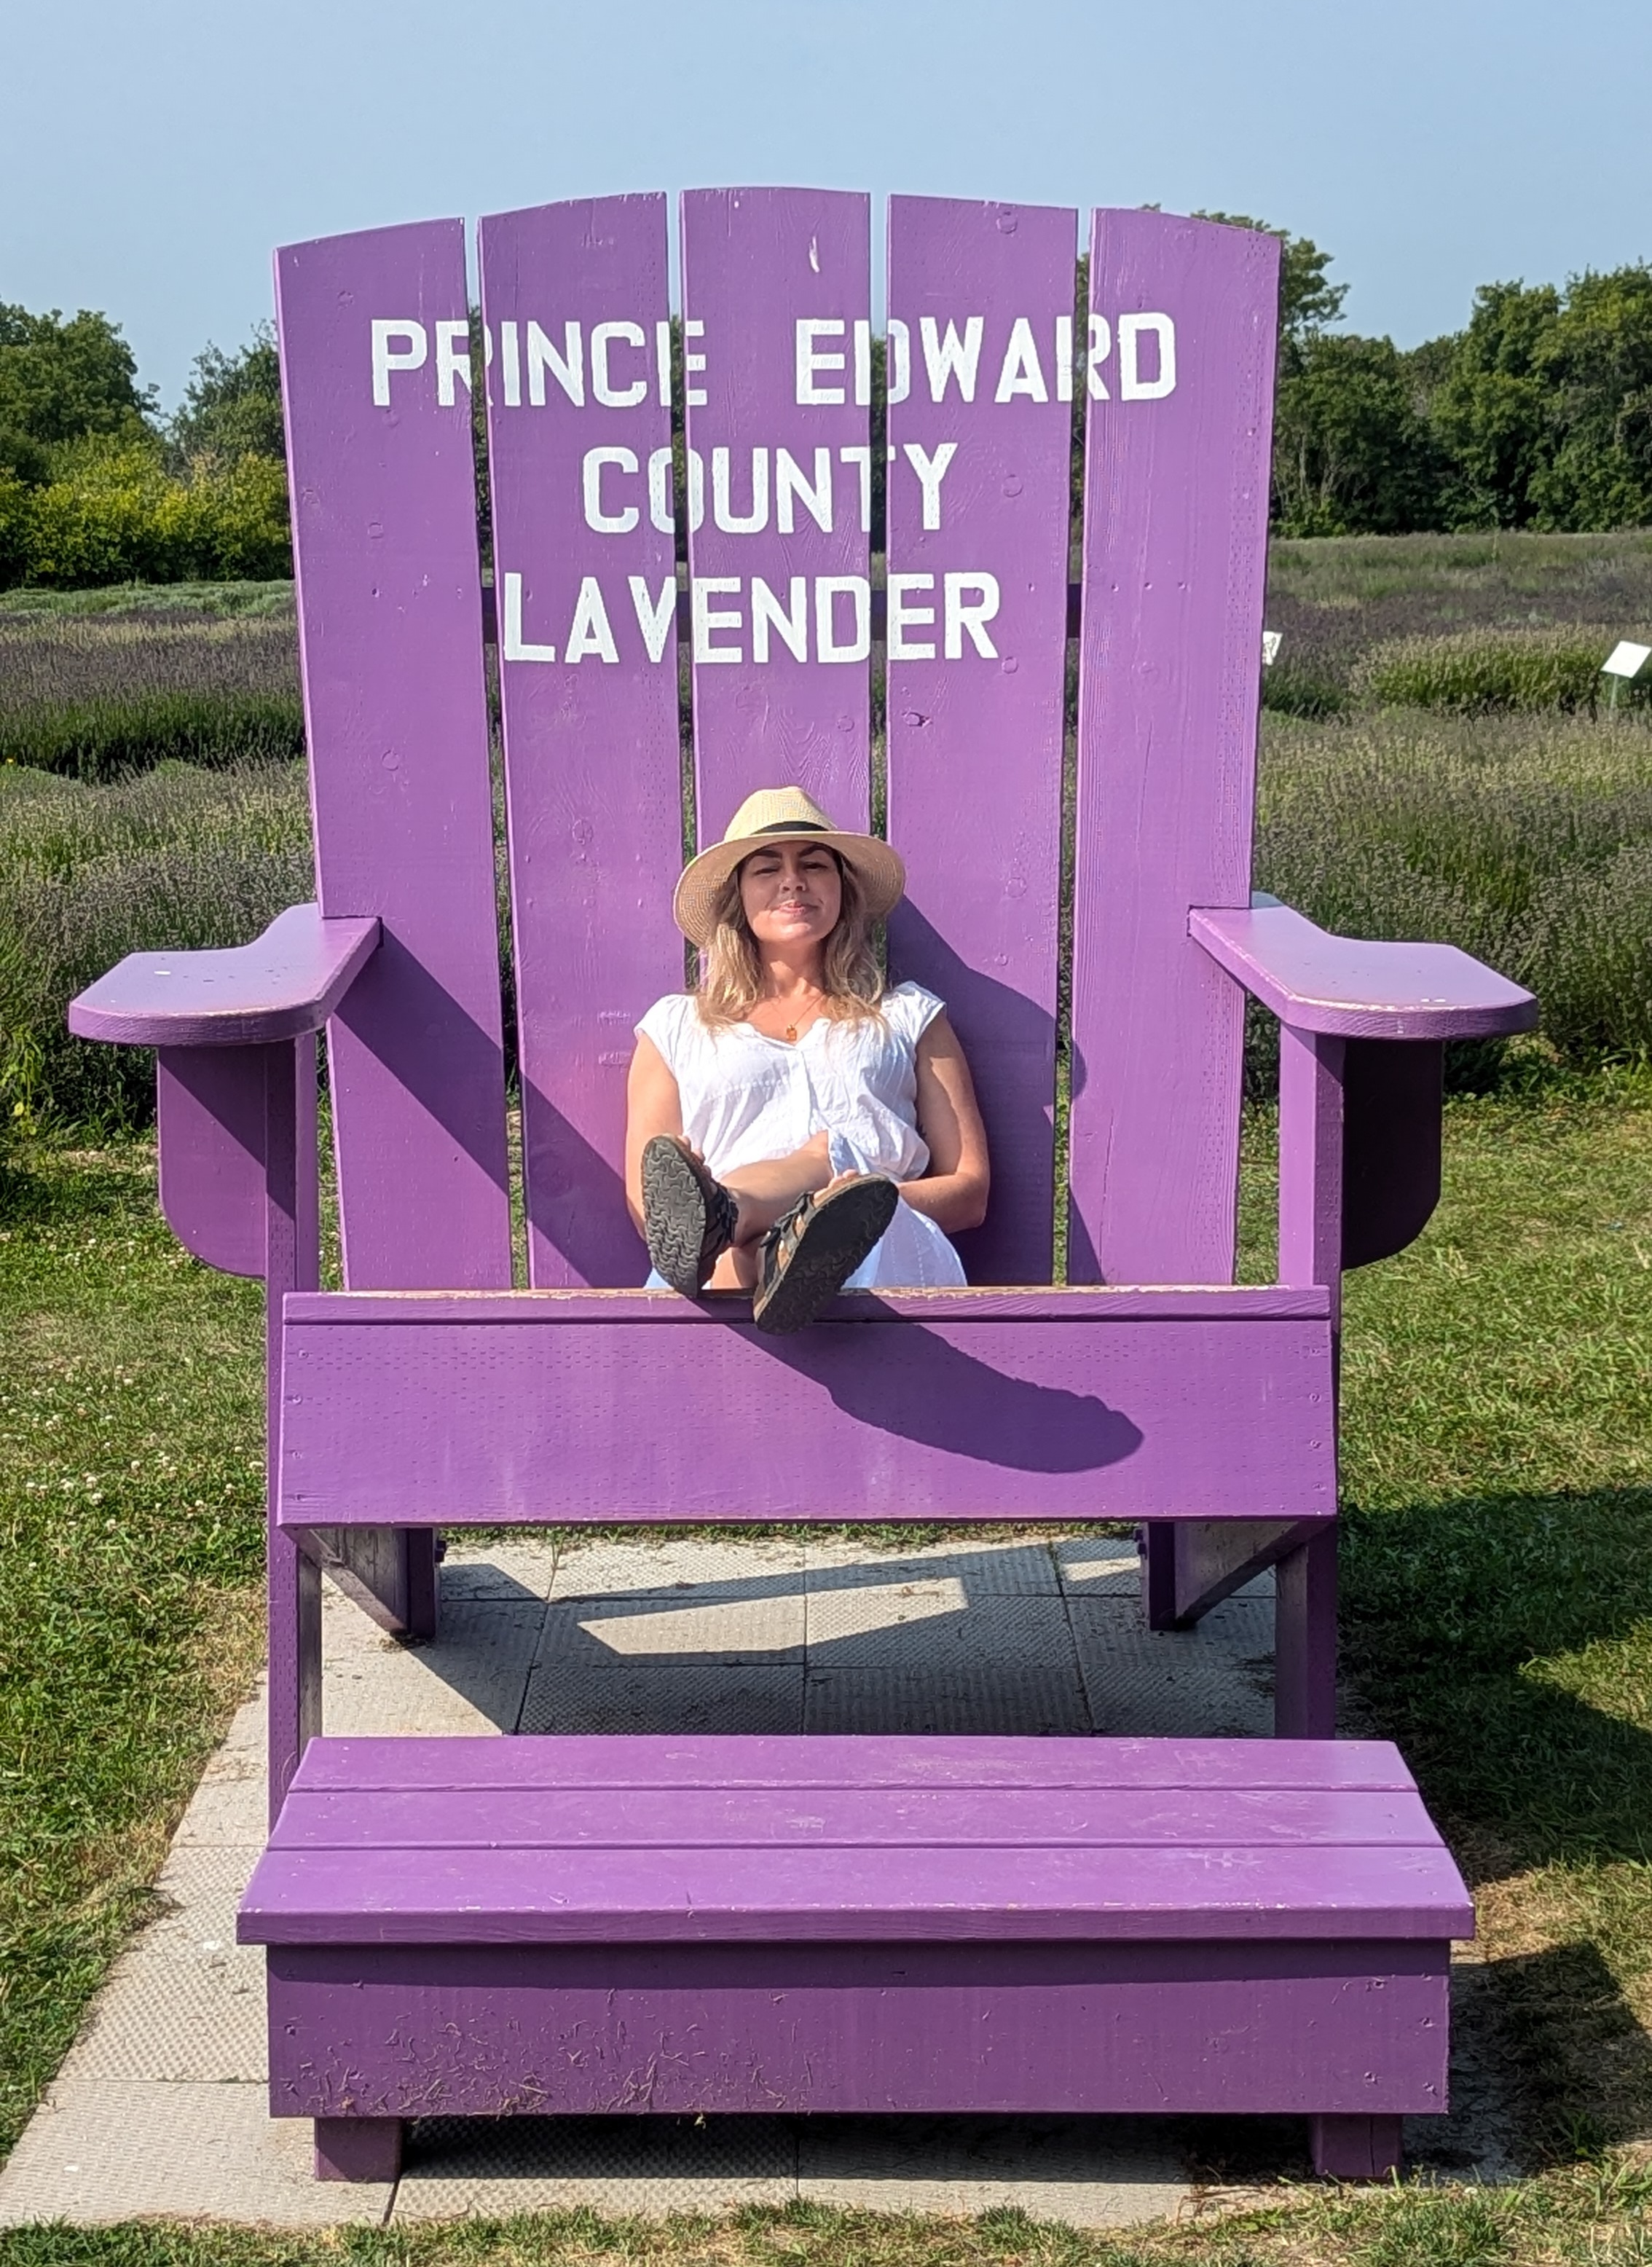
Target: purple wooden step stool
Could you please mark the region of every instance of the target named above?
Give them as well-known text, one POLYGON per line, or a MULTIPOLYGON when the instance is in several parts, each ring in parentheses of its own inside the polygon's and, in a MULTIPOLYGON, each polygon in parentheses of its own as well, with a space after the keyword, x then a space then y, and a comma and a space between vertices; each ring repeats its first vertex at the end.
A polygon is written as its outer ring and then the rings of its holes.
MULTIPOLYGON (((1255 1573, 1276 1568, 1276 1728, 1289 1742, 1334 1729, 1336 1346, 1341 1272, 1404 1247, 1438 1195, 1443 1044, 1530 1027, 1531 998, 1459 951, 1331 937, 1249 887, 1278 246, 1267 235, 1149 212, 1091 217, 1089 313, 1074 319, 1076 215, 1039 208, 892 199, 888 266, 886 464, 873 463, 870 201, 819 191, 688 194, 681 207, 686 493, 673 492, 665 207, 658 196, 594 199, 496 216, 480 230, 485 374, 470 355, 463 227, 420 224, 290 246, 276 260, 316 843, 318 901, 229 951, 134 956, 70 1009, 72 1027, 158 1050, 161 1201, 182 1242, 211 1266, 263 1278, 269 1314, 271 1816, 277 1822, 246 1926, 269 1938, 277 2033, 315 1963, 395 1997, 395 2022, 429 2029, 459 1992, 477 2065, 502 2073, 484 2106, 533 2106, 512 2092, 519 1989, 701 1992, 727 2060, 758 1955, 719 1935, 690 1947, 646 1936, 682 1870, 672 1805, 626 1775, 649 1742, 426 1742, 440 1781, 399 1808, 366 1742, 311 1744, 320 1731, 319 1582, 323 1569, 389 1628, 435 1625, 437 1529, 509 1521, 1127 1519, 1144 1536, 1144 1608, 1159 1629, 1186 1627, 1255 1573), (946 999, 973 1065, 995 1176, 988 1224, 963 1241, 968 1292, 844 1299, 826 1323, 786 1341, 762 1339, 736 1302, 642 1291, 620 1168, 630 1031, 681 977, 679 654, 693 671, 694 833, 701 843, 760 786, 797 779, 848 825, 872 807, 872 653, 885 658, 887 830, 907 858, 910 892, 889 926, 892 967, 946 999), (392 1947, 372 1884, 423 1895, 469 1863, 385 1837, 326 1859, 298 1823, 353 1786, 360 1817, 480 1816, 492 1837, 573 1831, 537 1801, 558 1786, 613 1792, 639 1838, 581 1948, 542 1933, 492 1949, 437 1897, 436 1934, 392 1947), (1277 1281, 1235 1288, 1234 1218, 1245 994, 1281 1023, 1277 1281), (527 1226, 525 1288, 512 1258, 484 642, 497 641, 527 1226), (1055 1142, 1064 697, 1069 635, 1078 636, 1067 1175, 1055 1142), (345 1288, 322 1292, 317 1234, 315 1032, 326 1027, 345 1288), (474 388, 487 391, 494 578, 478 565, 470 417, 474 388), (1069 591, 1069 438, 1076 394, 1087 418, 1082 574, 1069 591), (327 1939, 300 1945, 281 1919, 332 1882, 327 1939), (783 1418, 792 1453, 754 1460, 751 1412, 783 1418), (1067 1226, 1066 1282, 1054 1285, 1054 1221, 1067 1226), (886 491, 881 575, 874 572, 874 503, 886 491)), ((830 1948, 819 1914, 776 1946, 825 2042, 856 2022, 906 1878, 901 1954, 989 1977, 1002 2056, 970 2055, 897 1996, 878 2051, 899 2099, 976 2108, 1037 2036, 1007 2100, 1280 2107, 1301 1992, 1316 2046, 1291 2098, 1333 2169, 1381 2169, 1404 2108, 1443 2107, 1443 1938, 1465 1923, 1461 1891, 1391 1754, 1325 1748, 1325 1808, 1290 1842, 1285 1757, 1303 1750, 1190 1743, 1150 1766, 1168 1772, 1153 1857, 1110 1855, 1104 1930, 1096 1876, 1060 1927, 1017 1937, 1018 1885, 1066 1816, 1046 1776, 1062 1743, 843 1742, 842 1800, 885 1823, 847 1876, 830 1948), (998 1890, 974 1839, 909 1876, 893 1788, 963 1758, 949 1800, 986 1815, 988 1760, 1018 1790, 998 1890), (1195 1972, 1246 1998, 1251 2046, 1188 2053, 1178 1994, 1195 1972), (1105 2072, 1036 2012, 1040 1992, 1099 1992, 1114 2010, 1105 2072), (1413 1841, 1363 1843, 1351 1903, 1344 1800, 1406 1809, 1413 1841), (1266 1881, 1230 1909, 1194 1887, 1201 1870, 1266 1881), (1377 2056, 1374 2009, 1429 2013, 1377 2056), (1226 1786, 1251 1828, 1205 1812, 1200 1789, 1226 1786), (1368 2061, 1388 2090, 1350 2097, 1338 2073, 1368 2061), (1149 1894, 1155 1867, 1180 1865, 1175 1896, 1149 1894)), ((272 2106, 317 2117, 324 2170, 374 2170, 349 2059, 374 2043, 311 2038, 320 2088, 272 2106)), ((762 1742, 764 1846, 833 1742, 762 1742)), ((709 1793, 734 1788, 752 1742, 689 1743, 709 1793)), ((1145 1750, 1087 1746, 1101 1783, 1145 1750)), ((344 2021, 338 1993, 312 1992, 300 2023, 344 2021)))

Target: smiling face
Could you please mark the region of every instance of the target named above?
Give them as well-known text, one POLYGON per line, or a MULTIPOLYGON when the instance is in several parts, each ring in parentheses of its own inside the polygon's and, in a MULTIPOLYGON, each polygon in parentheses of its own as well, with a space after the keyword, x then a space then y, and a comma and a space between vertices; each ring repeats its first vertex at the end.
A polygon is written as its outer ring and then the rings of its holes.
POLYGON ((740 901, 750 931, 760 946, 796 952, 823 944, 838 923, 842 906, 841 874, 836 854, 826 846, 789 839, 753 852, 740 865, 738 877, 740 901))

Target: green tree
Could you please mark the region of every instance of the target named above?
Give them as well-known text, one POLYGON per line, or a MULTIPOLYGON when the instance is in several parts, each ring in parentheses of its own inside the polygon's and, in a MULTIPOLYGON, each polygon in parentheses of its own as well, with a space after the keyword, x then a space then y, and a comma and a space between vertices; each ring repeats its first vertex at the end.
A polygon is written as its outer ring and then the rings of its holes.
POLYGON ((152 438, 156 412, 154 390, 137 387, 136 359, 118 327, 103 314, 84 310, 66 320, 59 310, 36 315, 19 305, 0 303, 0 469, 36 484, 49 477, 53 446, 95 435, 133 443, 152 438))
POLYGON ((273 326, 261 322, 246 345, 231 355, 209 343, 195 359, 181 405, 171 422, 170 438, 175 453, 184 460, 207 459, 231 466, 245 455, 284 459, 284 435, 278 356, 273 326))
POLYGON ((1281 374, 1287 374, 1306 352, 1311 341, 1330 326, 1339 321, 1349 286, 1331 281, 1327 272, 1334 256, 1322 250, 1311 238, 1296 236, 1258 218, 1220 211, 1202 210, 1193 216, 1277 236, 1281 246, 1280 288, 1280 330, 1281 348, 1281 374))
POLYGON ((1569 280, 1562 307, 1540 342, 1538 361, 1549 400, 1551 450, 1531 485, 1538 525, 1577 532, 1652 524, 1652 266, 1641 262, 1604 274, 1588 272, 1569 280))
POLYGON ((1560 312, 1560 295, 1552 288, 1500 282, 1478 290, 1468 328, 1454 339, 1433 342, 1418 355, 1430 356, 1439 381, 1428 391, 1428 414, 1448 465, 1443 508, 1448 524, 1457 528, 1528 526, 1539 510, 1535 490, 1552 452, 1549 388, 1543 369, 1544 346, 1560 312))
POLYGON ((1291 536, 1399 532, 1440 526, 1443 468, 1435 439, 1421 409, 1408 360, 1389 339, 1316 333, 1308 336, 1281 378, 1276 401, 1274 467, 1274 517, 1279 532, 1291 536))

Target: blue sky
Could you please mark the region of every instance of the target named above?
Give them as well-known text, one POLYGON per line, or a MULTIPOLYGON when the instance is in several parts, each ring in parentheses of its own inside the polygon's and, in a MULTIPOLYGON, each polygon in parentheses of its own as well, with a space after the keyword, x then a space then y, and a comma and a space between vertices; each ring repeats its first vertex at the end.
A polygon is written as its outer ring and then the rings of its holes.
POLYGON ((1334 254, 1352 325, 1409 343, 1463 322, 1475 283, 1494 278, 1545 279, 1652 255, 1652 134, 1647 129, 1648 0, 278 0, 255 8, 240 0, 4 0, 0 9, 0 298, 38 307, 100 307, 119 321, 168 406, 205 340, 234 346, 269 306, 268 251, 275 243, 400 219, 493 210, 600 191, 776 180, 1086 205, 1149 203, 1249 212, 1314 238, 1334 254))

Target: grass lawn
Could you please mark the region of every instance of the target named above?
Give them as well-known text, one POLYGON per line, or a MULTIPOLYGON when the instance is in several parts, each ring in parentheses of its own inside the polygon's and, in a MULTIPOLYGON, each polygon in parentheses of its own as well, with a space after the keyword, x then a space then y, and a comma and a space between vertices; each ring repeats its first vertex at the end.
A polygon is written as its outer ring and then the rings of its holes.
MULTIPOLYGON (((1146 2260, 1429 2262, 1652 2261, 1652 2165, 1639 2150, 1652 2125, 1652 1076, 1626 1076, 1450 1105, 1445 1203, 1411 1252, 1350 1280, 1346 1351, 1347 1666, 1379 1730, 1399 1739, 1476 1889, 1529 2175, 1507 2190, 1306 2190, 1257 2215, 1106 2243, 999 2214, 965 2227, 797 2209, 663 2227, 573 2218, 466 2228, 290 2239, 174 2229, 0 2234, 0 2261, 532 2260, 602 2252, 749 2262, 1146 2260)), ((214 1276, 180 1252, 154 1211, 151 1153, 136 1143, 100 1152, 27 1151, 0 1192, 0 2111, 8 2144, 68 2044, 89 1994, 133 1921, 195 1776, 257 1661, 261 1475, 258 1288, 214 1276)), ((1248 1273, 1267 1273, 1267 1124, 1257 1120, 1246 1192, 1248 1273)))

